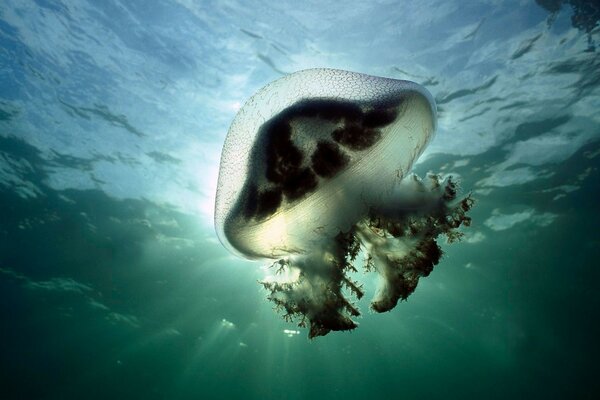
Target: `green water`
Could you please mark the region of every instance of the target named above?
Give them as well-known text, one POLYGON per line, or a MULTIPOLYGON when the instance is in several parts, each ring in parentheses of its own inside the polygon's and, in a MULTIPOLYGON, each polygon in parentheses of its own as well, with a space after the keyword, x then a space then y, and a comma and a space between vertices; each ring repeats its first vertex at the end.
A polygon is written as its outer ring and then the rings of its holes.
POLYGON ((600 61, 595 44, 598 40, 598 6, 592 2, 535 2, 394 2, 327 4, 200 2, 109 2, 11 1, 0 4, 0 339, 0 399, 337 399, 594 398, 598 395, 599 323, 600 189, 600 61), (367 311, 376 278, 365 276, 367 294, 359 305, 364 312, 358 329, 308 341, 306 330, 285 322, 274 312, 257 281, 266 275, 261 263, 233 258, 216 239, 211 216, 221 144, 236 110, 256 89, 286 72, 313 66, 341 68, 411 80, 424 84, 436 98, 440 114, 438 135, 414 171, 452 173, 460 176, 462 189, 474 195, 473 223, 462 242, 443 246, 444 258, 429 277, 422 279, 415 293, 390 313, 374 314, 367 311))

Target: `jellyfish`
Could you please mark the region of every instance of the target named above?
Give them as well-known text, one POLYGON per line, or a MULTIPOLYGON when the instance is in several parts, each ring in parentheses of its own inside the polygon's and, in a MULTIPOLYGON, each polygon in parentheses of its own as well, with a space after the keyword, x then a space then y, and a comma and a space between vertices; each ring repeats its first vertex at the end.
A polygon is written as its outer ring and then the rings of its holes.
POLYGON ((250 259, 268 261, 275 271, 260 282, 267 292, 267 296, 284 318, 308 329, 310 339, 334 331, 347 331, 357 327, 356 317, 361 315, 356 303, 364 294, 363 285, 352 278, 363 263, 363 272, 379 274, 378 286, 371 302, 371 309, 379 313, 391 310, 414 291, 420 278, 428 276, 443 254, 436 240, 443 234, 449 243, 461 238, 459 226, 471 224, 467 213, 474 203, 469 195, 459 199, 456 179, 429 173, 423 179, 410 172, 411 168, 433 137, 437 125, 435 101, 426 89, 413 82, 332 69, 308 69, 287 75, 263 87, 243 105, 231 124, 222 151, 215 206, 215 227, 221 243, 234 254, 250 259))

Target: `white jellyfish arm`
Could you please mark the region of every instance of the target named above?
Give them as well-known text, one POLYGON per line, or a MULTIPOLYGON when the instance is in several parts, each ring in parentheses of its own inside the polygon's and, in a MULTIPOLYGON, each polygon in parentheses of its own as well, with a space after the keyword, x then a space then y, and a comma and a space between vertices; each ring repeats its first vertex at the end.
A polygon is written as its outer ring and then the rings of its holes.
POLYGON ((216 201, 215 226, 221 242, 234 253, 253 259, 272 259, 281 276, 267 279, 262 284, 270 292, 269 297, 288 319, 298 319, 301 326, 310 325, 309 337, 324 335, 333 330, 348 330, 357 327, 352 318, 361 314, 343 292, 343 287, 359 299, 363 294, 361 286, 347 277, 348 272, 355 270, 354 261, 361 249, 365 252, 367 271, 377 271, 381 277, 381 284, 371 306, 377 312, 388 311, 414 291, 419 277, 428 275, 442 254, 435 240, 442 232, 452 241, 460 235, 454 230, 470 220, 465 214, 473 204, 469 197, 456 201, 456 185, 452 180, 430 175, 423 181, 408 172, 432 137, 436 127, 435 105, 428 91, 415 83, 331 69, 312 69, 291 74, 264 87, 244 105, 232 123, 223 148, 216 201))

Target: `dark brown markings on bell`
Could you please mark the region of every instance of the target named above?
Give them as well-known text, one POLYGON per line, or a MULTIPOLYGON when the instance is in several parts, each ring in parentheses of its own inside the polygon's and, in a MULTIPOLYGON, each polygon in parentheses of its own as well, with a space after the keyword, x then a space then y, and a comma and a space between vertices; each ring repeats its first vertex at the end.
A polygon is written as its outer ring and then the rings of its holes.
POLYGON ((292 130, 288 120, 281 118, 277 118, 270 121, 266 127, 266 166, 265 177, 270 181, 274 183, 282 183, 289 175, 297 172, 303 160, 303 156, 301 150, 295 145, 291 139, 292 130))
POLYGON ((265 218, 275 213, 281 204, 282 200, 282 191, 278 188, 274 188, 263 191, 258 194, 258 199, 257 203, 256 216, 258 218, 265 218))
POLYGON ((243 204, 243 214, 246 219, 251 218, 255 216, 257 210, 258 200, 258 191, 256 185, 252 184, 247 186, 245 196, 245 200, 243 204))
MULTIPOLYGON (((347 165, 349 159, 336 144, 329 142, 319 143, 311 158, 312 168, 304 166, 304 155, 301 149, 294 144, 292 122, 298 118, 315 118, 335 123, 340 123, 346 127, 333 136, 336 141, 353 150, 360 150, 369 147, 379 139, 380 133, 373 129, 362 129, 358 126, 364 122, 365 115, 360 106, 353 102, 328 99, 317 99, 300 101, 279 113, 261 127, 262 147, 256 148, 256 157, 261 157, 258 152, 264 151, 265 169, 265 178, 272 184, 271 189, 259 191, 254 183, 248 185, 242 210, 245 217, 266 218, 279 208, 284 196, 289 201, 294 201, 313 191, 319 183, 316 174, 322 177, 331 177, 347 165)), ((368 120, 373 124, 381 124, 382 116, 371 115, 368 120)))
POLYGON ((334 122, 344 120, 348 122, 361 120, 363 116, 363 112, 359 106, 351 102, 345 101, 322 99, 318 99, 316 100, 306 100, 298 103, 286 110, 285 114, 287 118, 302 117, 314 117, 323 119, 334 122))
POLYGON ((363 128, 357 125, 346 125, 348 126, 341 127, 334 130, 331 135, 336 142, 352 150, 364 150, 375 144, 381 138, 381 133, 379 130, 367 128, 363 128))
POLYGON ((320 141, 311 157, 312 168, 317 175, 324 178, 328 178, 332 177, 347 165, 349 161, 348 156, 341 150, 337 144, 329 141, 320 141))
POLYGON ((397 114, 397 109, 374 109, 365 113, 363 121, 363 126, 367 128, 380 128, 388 125, 395 121, 397 114))
POLYGON ((317 186, 318 182, 316 176, 310 169, 305 167, 298 170, 295 174, 288 176, 286 180, 282 184, 283 193, 288 200, 292 201, 300 198, 306 194, 312 192, 317 186))

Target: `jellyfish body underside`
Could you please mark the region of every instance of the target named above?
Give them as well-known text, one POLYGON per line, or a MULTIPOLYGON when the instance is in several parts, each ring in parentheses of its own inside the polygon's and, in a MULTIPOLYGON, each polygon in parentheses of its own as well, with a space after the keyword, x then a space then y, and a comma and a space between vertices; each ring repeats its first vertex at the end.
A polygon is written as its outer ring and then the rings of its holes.
POLYGON ((271 259, 277 273, 261 282, 269 293, 268 297, 285 318, 309 328, 309 337, 321 336, 331 331, 349 330, 358 326, 353 319, 361 314, 351 299, 363 297, 363 286, 349 278, 361 250, 365 271, 379 273, 380 283, 370 307, 377 312, 389 311, 413 292, 420 277, 427 276, 442 255, 435 238, 444 233, 451 242, 461 235, 455 229, 470 221, 466 214, 472 204, 470 197, 456 200, 456 182, 430 174, 423 180, 408 172, 431 138, 436 128, 435 107, 430 95, 417 84, 336 70, 309 70, 293 74, 265 87, 244 106, 234 121, 224 147, 216 206, 216 225, 220 239, 231 250, 248 258, 271 259), (251 149, 235 158, 225 150, 238 146, 251 149), (263 121, 254 122, 256 113, 267 115, 263 121), (237 179, 237 186, 230 183, 242 169, 244 174, 237 179))

